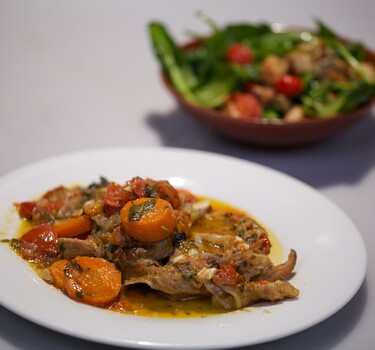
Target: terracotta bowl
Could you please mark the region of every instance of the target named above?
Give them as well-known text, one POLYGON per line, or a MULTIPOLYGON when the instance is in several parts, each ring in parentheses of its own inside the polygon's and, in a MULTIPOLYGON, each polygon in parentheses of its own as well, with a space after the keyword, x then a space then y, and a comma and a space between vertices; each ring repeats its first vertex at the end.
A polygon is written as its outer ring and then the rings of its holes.
MULTIPOLYGON (((255 145, 271 147, 290 147, 304 145, 316 142, 330 137, 350 127, 370 114, 375 98, 370 101, 356 110, 325 119, 317 118, 311 118, 298 122, 288 122, 281 120, 247 119, 235 119, 215 110, 207 109, 193 105, 186 101, 174 88, 167 79, 166 75, 162 73, 161 76, 165 86, 182 108, 188 112, 191 116, 222 135, 231 139, 244 143, 255 145)), ((375 53, 366 49, 367 60, 375 62, 375 53)), ((182 46, 187 49, 198 45, 195 42, 182 46)))

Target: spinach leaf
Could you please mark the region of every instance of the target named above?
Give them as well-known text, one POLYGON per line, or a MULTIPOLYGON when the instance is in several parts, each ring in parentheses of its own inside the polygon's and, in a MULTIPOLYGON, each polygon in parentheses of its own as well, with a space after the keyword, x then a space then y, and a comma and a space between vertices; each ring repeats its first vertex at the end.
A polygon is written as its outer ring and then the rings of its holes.
POLYGON ((235 79, 229 75, 230 69, 215 57, 224 51, 226 39, 222 31, 217 29, 212 36, 208 38, 200 55, 185 54, 176 44, 163 25, 155 22, 149 25, 149 32, 153 45, 155 53, 158 58, 161 65, 172 84, 181 95, 189 102, 195 105, 211 108, 215 108, 222 104, 230 94, 234 85, 235 79), (190 64, 194 61, 194 66, 190 64))
POLYGON ((215 75, 209 82, 198 89, 194 91, 195 94, 204 106, 211 108, 216 108, 223 104, 227 99, 231 93, 236 82, 234 77, 230 75, 223 75, 219 76, 215 75))
POLYGON ((267 24, 262 23, 257 25, 248 24, 242 23, 232 24, 228 25, 224 28, 224 32, 226 32, 231 42, 243 42, 251 38, 255 38, 272 32, 271 27, 267 24))
POLYGON ((369 83, 361 81, 355 84, 355 86, 343 92, 345 98, 343 103, 340 109, 340 112, 345 112, 353 110, 359 107, 364 104, 368 101, 375 96, 375 83, 369 83))
POLYGON ((234 64, 230 65, 231 71, 232 69, 232 74, 235 76, 239 83, 244 83, 249 81, 256 82, 261 82, 261 68, 259 63, 254 63, 250 65, 242 65, 234 64))
POLYGON ((275 109, 271 107, 267 107, 264 111, 263 113, 263 117, 264 119, 273 120, 281 119, 282 117, 281 113, 275 109))
POLYGON ((164 71, 173 85, 182 96, 188 101, 194 104, 201 104, 194 95, 191 90, 197 83, 196 78, 190 66, 185 61, 182 51, 177 46, 172 38, 162 24, 154 22, 149 25, 149 34, 153 45, 154 51, 164 71))
POLYGON ((261 60, 270 54, 275 55, 282 56, 289 52, 294 48, 297 43, 304 41, 300 32, 287 32, 283 33, 279 33, 269 33, 262 36, 254 39, 250 46, 253 46, 254 52, 257 60, 261 60))
POLYGON ((346 46, 350 53, 359 61, 365 61, 366 57, 366 52, 365 48, 363 44, 359 42, 355 42, 355 43, 346 44, 346 46))

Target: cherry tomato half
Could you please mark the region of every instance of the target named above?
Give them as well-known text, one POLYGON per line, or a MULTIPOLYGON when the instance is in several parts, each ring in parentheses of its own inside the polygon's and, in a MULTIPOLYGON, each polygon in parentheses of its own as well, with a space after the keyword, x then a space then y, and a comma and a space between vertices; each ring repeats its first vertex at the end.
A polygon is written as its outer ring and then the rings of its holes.
POLYGON ((237 44, 232 44, 228 49, 226 53, 226 59, 228 62, 237 63, 242 65, 251 63, 253 60, 253 54, 250 48, 242 44, 236 43, 237 44))
POLYGON ((281 93, 284 94, 289 97, 293 97, 297 96, 302 93, 303 89, 303 83, 301 79, 297 76, 293 75, 285 75, 276 81, 275 86, 276 90, 281 93))

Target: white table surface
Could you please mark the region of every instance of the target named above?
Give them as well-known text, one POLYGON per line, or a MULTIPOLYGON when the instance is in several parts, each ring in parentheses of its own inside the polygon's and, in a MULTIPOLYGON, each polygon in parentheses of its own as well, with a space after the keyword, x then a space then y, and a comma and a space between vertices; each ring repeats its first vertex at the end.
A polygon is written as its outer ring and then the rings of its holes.
MULTIPOLYGON (((222 138, 190 118, 178 108, 162 86, 158 76, 158 65, 152 54, 147 36, 146 25, 150 20, 160 20, 166 23, 178 40, 183 40, 186 28, 205 32, 206 26, 194 17, 197 10, 202 10, 221 23, 240 20, 277 22, 311 26, 314 18, 319 17, 345 36, 362 41, 375 50, 375 27, 374 22, 375 4, 374 0, 338 1, 315 0, 251 1, 163 1, 111 1, 0 0, 0 176, 27 164, 51 156, 83 149, 114 146, 135 146, 180 147, 221 153, 259 163, 289 174, 315 187, 349 215, 363 235, 368 251, 368 269, 366 279, 359 291, 347 305, 330 318, 307 330, 279 340, 246 349, 322 349, 371 349, 375 340, 375 237, 374 224, 375 202, 375 118, 374 113, 356 126, 332 139, 309 147, 282 151, 261 149, 238 144, 222 138)), ((54 332, 25 320, 0 306, 0 350, 23 349, 117 349, 110 346, 85 341, 54 332)))

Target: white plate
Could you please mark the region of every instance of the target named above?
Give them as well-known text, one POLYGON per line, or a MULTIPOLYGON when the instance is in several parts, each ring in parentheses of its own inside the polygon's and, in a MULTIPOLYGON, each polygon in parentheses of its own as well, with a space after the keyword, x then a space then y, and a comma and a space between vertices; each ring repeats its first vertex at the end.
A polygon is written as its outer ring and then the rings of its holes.
POLYGON ((30 199, 57 185, 87 184, 103 176, 115 181, 123 182, 137 175, 157 179, 169 179, 173 185, 185 187, 198 194, 216 198, 248 211, 273 231, 282 243, 286 252, 291 248, 297 249, 298 257, 296 273, 291 282, 301 291, 298 299, 271 305, 264 305, 233 313, 203 318, 179 319, 162 319, 130 316, 88 306, 71 300, 36 276, 29 266, 18 257, 4 243, 0 247, 0 303, 14 312, 36 323, 66 334, 103 343, 137 348, 160 349, 215 349, 242 346, 273 340, 301 331, 322 321, 341 309, 356 293, 363 281, 366 269, 366 251, 360 234, 349 218, 339 209, 312 188, 286 175, 253 163, 215 154, 179 149, 157 148, 120 148, 88 151, 60 156, 27 166, 0 179, 0 232, 4 232, 1 238, 11 237, 15 234, 18 221, 9 210, 14 202, 30 199))

